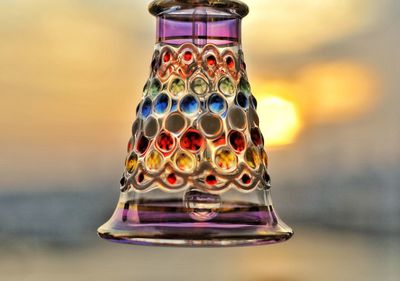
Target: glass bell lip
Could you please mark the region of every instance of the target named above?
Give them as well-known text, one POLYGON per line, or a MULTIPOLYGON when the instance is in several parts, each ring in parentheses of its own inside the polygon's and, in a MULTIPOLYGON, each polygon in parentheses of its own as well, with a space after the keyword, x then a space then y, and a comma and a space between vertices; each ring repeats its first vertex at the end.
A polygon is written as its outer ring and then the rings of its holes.
POLYGON ((142 100, 137 108, 137 116, 132 128, 132 136, 129 141, 124 173, 120 182, 120 198, 112 217, 98 229, 99 236, 111 241, 129 244, 167 246, 198 247, 221 247, 271 244, 286 241, 292 237, 293 231, 278 216, 271 201, 271 181, 267 170, 268 160, 256 110, 257 104, 248 81, 240 41, 241 20, 248 12, 247 6, 240 1, 218 0, 158 0, 151 3, 149 9, 152 14, 157 15, 157 42, 152 60, 150 77, 144 88, 142 100))

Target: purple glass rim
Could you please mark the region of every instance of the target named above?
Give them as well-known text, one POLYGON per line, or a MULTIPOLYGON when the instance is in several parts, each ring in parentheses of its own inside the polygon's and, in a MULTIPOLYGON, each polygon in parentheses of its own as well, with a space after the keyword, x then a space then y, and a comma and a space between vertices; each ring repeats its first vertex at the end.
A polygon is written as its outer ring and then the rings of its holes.
POLYGON ((237 45, 241 43, 241 18, 224 17, 217 20, 212 20, 208 17, 203 15, 193 15, 190 17, 181 18, 177 17, 170 17, 165 15, 163 16, 157 17, 157 42, 163 44, 176 45, 180 45, 184 43, 191 43, 198 46, 203 46, 207 44, 213 44, 219 46, 224 46, 237 45))

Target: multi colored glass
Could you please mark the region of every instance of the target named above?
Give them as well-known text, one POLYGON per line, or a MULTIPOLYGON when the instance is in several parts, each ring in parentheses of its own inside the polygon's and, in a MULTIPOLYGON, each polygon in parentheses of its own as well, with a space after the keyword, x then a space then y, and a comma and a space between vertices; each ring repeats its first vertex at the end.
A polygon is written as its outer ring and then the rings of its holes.
POLYGON ((137 116, 132 128, 132 136, 128 144, 128 155, 121 184, 121 196, 115 212, 111 219, 99 229, 100 236, 107 239, 126 243, 151 245, 202 246, 227 246, 267 244, 288 240, 292 235, 292 231, 278 217, 272 206, 270 195, 270 178, 267 171, 268 160, 256 110, 257 103, 248 81, 240 39, 240 21, 248 12, 247 5, 235 0, 156 0, 150 6, 151 13, 157 16, 157 42, 152 60, 150 77, 144 88, 142 100, 137 110, 137 116))

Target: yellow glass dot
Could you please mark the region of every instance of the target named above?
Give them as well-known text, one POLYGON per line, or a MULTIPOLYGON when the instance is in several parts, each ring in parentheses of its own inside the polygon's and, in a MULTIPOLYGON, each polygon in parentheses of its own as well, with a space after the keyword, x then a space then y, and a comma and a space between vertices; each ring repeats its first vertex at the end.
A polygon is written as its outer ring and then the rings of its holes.
POLYGON ((257 150, 255 147, 252 147, 248 148, 245 154, 245 159, 247 164, 253 169, 254 169, 258 168, 261 162, 261 160, 257 150))
POLYGON ((195 163, 194 158, 189 155, 188 153, 184 152, 178 152, 176 156, 176 164, 178 168, 182 171, 186 172, 191 171, 194 169, 195 163))
POLYGON ((223 149, 218 150, 216 154, 215 161, 218 167, 219 167, 225 170, 231 170, 237 167, 237 158, 235 154, 230 150, 226 148, 221 148, 223 149))
POLYGON ((146 166, 148 170, 153 171, 158 171, 161 167, 163 162, 163 158, 159 152, 155 150, 153 150, 147 155, 146 160, 146 166))
POLYGON ((133 173, 137 166, 138 162, 138 158, 136 154, 132 153, 127 159, 125 164, 126 166, 126 171, 129 173, 133 173))
POLYGON ((268 168, 268 156, 265 150, 263 148, 262 153, 262 157, 263 165, 266 167, 264 168, 268 168))

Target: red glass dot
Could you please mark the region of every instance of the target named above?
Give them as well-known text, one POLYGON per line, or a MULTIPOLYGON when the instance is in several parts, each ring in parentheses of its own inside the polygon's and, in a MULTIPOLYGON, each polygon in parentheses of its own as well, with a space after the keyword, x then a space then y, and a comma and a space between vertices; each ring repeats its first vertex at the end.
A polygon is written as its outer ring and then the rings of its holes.
POLYGON ((206 182, 207 184, 212 186, 216 184, 217 184, 217 180, 215 176, 213 175, 208 175, 206 178, 206 182))
POLYGON ((186 51, 183 56, 184 60, 186 61, 190 61, 192 59, 193 55, 190 51, 186 51))
POLYGON ((138 176, 137 180, 140 184, 141 183, 144 181, 144 174, 142 173, 141 172, 138 176))
POLYGON ((207 62, 208 66, 215 66, 216 64, 216 58, 212 55, 207 57, 207 62))
POLYGON ((232 68, 230 69, 234 68, 235 64, 235 63, 232 57, 228 57, 226 60, 226 62, 229 68, 232 68))
POLYGON ((200 133, 196 130, 194 129, 190 129, 182 136, 180 144, 182 148, 183 148, 190 151, 195 152, 199 151, 204 144, 204 139, 200 133))
POLYGON ((173 173, 172 173, 168 175, 167 178, 168 183, 172 185, 176 183, 177 179, 175 174, 173 173))
POLYGON ((163 132, 158 136, 157 141, 157 146, 161 151, 165 152, 169 152, 174 148, 175 142, 174 138, 168 133, 167 132, 163 132))
POLYGON ((263 138, 259 129, 257 128, 252 128, 251 131, 251 138, 253 143, 258 146, 259 145, 263 145, 263 138))
POLYGON ((149 141, 145 136, 141 135, 139 138, 139 139, 136 146, 137 151, 141 154, 144 154, 146 151, 148 147, 150 142, 149 141))
POLYGON ((131 139, 128 143, 127 148, 127 152, 130 152, 133 148, 133 142, 131 139))
POLYGON ((163 60, 165 63, 170 61, 171 57, 171 56, 170 52, 166 52, 165 54, 164 52, 163 60))
POLYGON ((247 185, 251 183, 251 179, 249 175, 248 174, 244 174, 242 177, 242 182, 247 185))
POLYGON ((232 147, 235 151, 240 153, 240 152, 244 151, 244 150, 246 146, 246 142, 245 138, 242 133, 241 133, 237 131, 232 131, 229 136, 229 141, 232 147))

